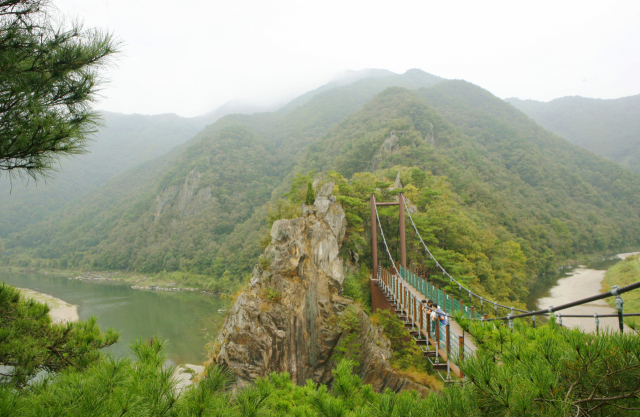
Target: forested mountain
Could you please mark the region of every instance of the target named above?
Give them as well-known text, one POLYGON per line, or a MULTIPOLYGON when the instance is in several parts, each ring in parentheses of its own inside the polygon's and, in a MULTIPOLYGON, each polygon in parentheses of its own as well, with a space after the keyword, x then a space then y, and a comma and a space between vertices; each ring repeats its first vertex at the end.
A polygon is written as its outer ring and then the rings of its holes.
POLYGON ((51 178, 34 183, 32 179, 28 183, 15 178, 11 179, 4 175, 0 181, 0 238, 7 236, 37 222, 61 208, 72 200, 82 196, 114 177, 141 163, 154 159, 164 154, 174 147, 185 142, 205 126, 205 121, 196 121, 170 114, 152 116, 142 115, 126 115, 108 112, 102 112, 103 124, 95 138, 89 145, 87 153, 61 161, 58 171, 51 178))
POLYGON ((526 114, 542 126, 573 143, 610 159, 635 172, 640 174, 640 95, 608 100, 586 98, 577 96, 560 98, 547 102, 543 102, 513 98, 505 100, 526 114))
MULTIPOLYGON (((115 178, 48 219, 11 235, 4 243, 15 250, 7 262, 17 262, 26 254, 37 264, 113 269, 131 269, 147 273, 176 270, 202 275, 203 285, 218 289, 241 281, 254 266, 261 249, 259 239, 267 230, 265 204, 270 202, 278 211, 289 203, 294 209, 299 200, 290 193, 291 202, 275 203, 290 188, 296 172, 294 187, 306 188, 306 172, 313 170, 319 179, 338 181, 337 194, 347 212, 349 226, 345 257, 366 259, 369 254, 366 200, 372 191, 391 198, 390 184, 399 174, 408 197, 417 205, 416 221, 423 236, 435 249, 444 265, 484 293, 494 294, 501 299, 523 300, 534 276, 556 266, 556 262, 589 254, 640 245, 640 177, 607 160, 571 144, 549 132, 506 103, 478 87, 462 81, 447 81, 414 69, 404 74, 363 79, 351 84, 326 89, 275 112, 224 117, 172 152, 115 178)), ((391 243, 397 234, 397 215, 388 210, 382 212, 391 243)), ((412 239, 410 261, 424 263, 416 239, 412 239)))
MULTIPOLYGON (((412 196, 429 215, 424 220, 425 235, 432 234, 434 243, 465 257, 473 266, 453 260, 448 263, 463 275, 478 277, 489 292, 499 295, 501 290, 493 284, 503 266, 517 259, 497 259, 496 254, 516 247, 526 258, 526 266, 520 271, 529 277, 513 284, 528 284, 535 275, 554 267, 556 261, 619 247, 639 245, 640 195, 640 177, 604 159, 569 143, 540 127, 523 114, 481 88, 462 81, 444 81, 432 87, 411 92, 403 89, 388 89, 366 105, 364 109, 346 118, 329 134, 312 145, 299 165, 299 169, 334 170, 348 177, 377 167, 390 180, 404 167, 418 167, 436 184, 438 175, 446 178, 451 187, 442 189, 417 183, 410 173, 403 173, 403 184, 417 186, 412 196), (449 190, 454 192, 453 198, 443 198, 449 190), (430 194, 441 194, 437 204, 430 194), (382 151, 394 142, 391 152, 382 151), (395 139, 390 141, 390 131, 395 131, 395 139)), ((415 244, 410 253, 421 253, 419 246, 415 244)), ((511 293, 507 298, 520 299, 520 295, 511 293)), ((366 220, 366 208, 358 215, 366 220)), ((504 275, 501 279, 507 286, 509 281, 504 275)))

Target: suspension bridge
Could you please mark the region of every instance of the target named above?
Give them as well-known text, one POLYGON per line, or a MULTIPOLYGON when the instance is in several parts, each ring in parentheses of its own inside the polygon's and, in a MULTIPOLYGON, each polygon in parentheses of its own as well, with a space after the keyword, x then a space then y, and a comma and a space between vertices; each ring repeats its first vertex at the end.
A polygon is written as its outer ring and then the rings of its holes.
POLYGON ((562 325, 562 313, 555 313, 575 306, 614 296, 618 313, 610 315, 567 315, 563 317, 576 317, 594 319, 598 330, 600 317, 618 317, 620 332, 624 329, 623 316, 640 316, 640 312, 623 314, 624 301, 620 295, 640 287, 640 281, 621 288, 615 287, 609 292, 578 300, 559 306, 537 311, 529 311, 501 304, 490 300, 468 288, 451 275, 435 257, 422 238, 406 205, 403 194, 399 194, 397 202, 377 202, 374 195, 371 196, 371 220, 372 276, 370 280, 373 310, 386 309, 397 315, 404 323, 414 341, 420 348, 425 356, 445 382, 452 381, 451 374, 461 378, 465 377, 457 365, 477 350, 470 337, 466 338, 463 329, 453 320, 454 316, 460 315, 471 320, 488 321, 500 321, 506 323, 513 329, 513 319, 530 317, 535 328, 537 316, 555 315, 558 324, 562 325), (424 256, 428 258, 442 274, 440 281, 449 281, 449 288, 458 288, 458 298, 428 280, 427 276, 421 276, 407 268, 406 251, 405 212, 424 251, 424 256), (392 255, 380 221, 379 206, 399 206, 399 233, 400 259, 397 263, 392 255), (384 267, 378 258, 378 230, 380 233, 382 250, 389 260, 389 267, 384 267), (431 308, 426 304, 429 299, 441 309, 431 308), (489 310, 493 310, 492 317, 484 312, 485 303, 489 310), (462 300, 461 294, 467 295, 468 305, 462 300), (480 306, 480 312, 474 307, 476 301, 480 306), (500 311, 507 311, 506 315, 500 317, 500 311))

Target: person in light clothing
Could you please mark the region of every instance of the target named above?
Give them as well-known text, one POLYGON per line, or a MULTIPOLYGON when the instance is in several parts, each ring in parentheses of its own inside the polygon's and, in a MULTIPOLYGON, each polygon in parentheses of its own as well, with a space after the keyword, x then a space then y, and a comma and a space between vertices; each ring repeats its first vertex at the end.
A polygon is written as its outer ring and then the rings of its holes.
POLYGON ((448 319, 446 313, 440 308, 441 307, 436 305, 436 310, 435 312, 439 321, 440 325, 445 326, 448 324, 448 319))

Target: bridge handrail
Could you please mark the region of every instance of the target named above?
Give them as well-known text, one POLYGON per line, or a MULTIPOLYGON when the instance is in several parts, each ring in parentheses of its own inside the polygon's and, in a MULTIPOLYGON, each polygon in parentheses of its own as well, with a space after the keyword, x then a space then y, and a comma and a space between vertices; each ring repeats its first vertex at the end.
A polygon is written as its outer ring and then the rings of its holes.
MULTIPOLYGON (((621 288, 614 289, 605 293, 596 295, 561 305, 557 307, 550 306, 548 309, 540 310, 517 315, 511 315, 504 317, 488 318, 483 320, 486 321, 503 320, 528 317, 532 316, 549 314, 558 311, 564 310, 575 306, 584 304, 624 293, 635 289, 640 288, 640 281, 634 283, 621 288)), ((627 314, 624 316, 633 315, 640 315, 637 313, 633 313, 627 314)), ((604 315, 600 315, 597 317, 604 317, 604 315)), ((614 317, 619 317, 617 313, 614 317)), ((586 316, 590 318, 594 316, 586 316)))

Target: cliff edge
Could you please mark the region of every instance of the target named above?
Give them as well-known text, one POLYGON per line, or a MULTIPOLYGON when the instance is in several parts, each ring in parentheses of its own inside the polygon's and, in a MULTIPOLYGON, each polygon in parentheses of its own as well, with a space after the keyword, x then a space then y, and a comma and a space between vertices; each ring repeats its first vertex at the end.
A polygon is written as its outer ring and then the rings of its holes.
MULTIPOLYGON (((330 384, 333 378, 331 371, 335 364, 336 349, 349 334, 337 324, 345 309, 354 302, 341 296, 344 277, 343 262, 338 255, 345 234, 346 224, 344 211, 331 194, 334 184, 328 182, 318 193, 313 206, 303 206, 303 218, 275 221, 271 231, 271 243, 265 250, 259 265, 255 267, 248 287, 236 300, 217 338, 219 349, 216 362, 228 366, 236 374, 238 386, 242 386, 272 372, 288 372, 295 383, 304 384, 308 378, 317 383, 330 384)), ((425 395, 429 390, 396 374, 387 360, 391 355, 388 341, 360 308, 355 306, 360 325, 357 330, 360 355, 359 375, 378 392, 389 388, 396 392, 406 389, 415 389, 425 395)))

